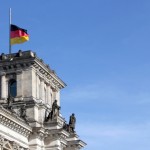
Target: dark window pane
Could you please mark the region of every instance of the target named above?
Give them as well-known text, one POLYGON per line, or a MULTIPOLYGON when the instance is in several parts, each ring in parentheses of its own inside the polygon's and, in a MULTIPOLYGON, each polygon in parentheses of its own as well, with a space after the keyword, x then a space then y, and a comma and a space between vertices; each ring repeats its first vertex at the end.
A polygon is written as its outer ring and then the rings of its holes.
POLYGON ((17 90, 16 85, 16 81, 15 80, 11 80, 9 86, 9 92, 12 97, 16 97, 17 92, 16 88, 17 90))

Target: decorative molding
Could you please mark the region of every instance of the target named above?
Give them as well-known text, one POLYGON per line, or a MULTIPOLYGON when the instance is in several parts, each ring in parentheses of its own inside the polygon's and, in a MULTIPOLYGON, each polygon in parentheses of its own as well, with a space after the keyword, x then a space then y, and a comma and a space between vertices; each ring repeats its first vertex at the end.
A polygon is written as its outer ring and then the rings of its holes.
POLYGON ((57 138, 62 139, 66 139, 69 135, 69 133, 62 129, 50 129, 52 130, 48 129, 47 131, 48 133, 48 137, 54 139, 52 138, 56 138, 59 139, 57 138))
POLYGON ((9 149, 8 148, 10 149, 8 150, 30 150, 27 148, 25 148, 20 145, 17 143, 13 141, 11 141, 7 139, 3 136, 0 135, 0 148, 4 149, 3 148, 9 149))
POLYGON ((41 140, 45 140, 44 139, 47 135, 47 133, 43 127, 33 127, 32 134, 32 136, 34 136, 39 139, 41 140))
POLYGON ((56 140, 60 140, 61 145, 62 147, 66 147, 67 145, 67 140, 66 140, 69 135, 69 133, 62 129, 50 129, 45 131, 47 131, 47 133, 48 133, 46 138, 49 140, 53 140, 51 141, 56 140))
POLYGON ((34 52, 30 51, 22 51, 20 56, 20 52, 16 53, 8 54, 3 54, 1 55, 0 64, 1 71, 3 71, 7 73, 15 72, 19 70, 19 71, 22 70, 35 68, 35 70, 42 74, 45 79, 51 82, 57 87, 60 89, 65 87, 67 85, 56 75, 55 71, 50 69, 49 65, 46 65, 43 61, 42 59, 38 58, 34 52))
POLYGON ((71 140, 73 141, 68 141, 67 144, 67 148, 76 148, 80 149, 87 145, 86 143, 81 140, 71 140))
POLYGON ((0 145, 3 146, 4 141, 4 137, 0 135, 0 145))
POLYGON ((25 123, 24 120, 23 120, 20 118, 14 115, 12 115, 14 114, 5 109, 1 107, 0 108, 0 124, 1 124, 13 130, 18 133, 24 135, 22 136, 28 137, 32 130, 32 128, 25 123))
POLYGON ((46 122, 45 121, 45 126, 48 130, 50 127, 52 129, 54 127, 58 126, 59 128, 63 128, 65 120, 63 120, 65 119, 60 116, 56 116, 58 117, 53 120, 50 120, 46 122))

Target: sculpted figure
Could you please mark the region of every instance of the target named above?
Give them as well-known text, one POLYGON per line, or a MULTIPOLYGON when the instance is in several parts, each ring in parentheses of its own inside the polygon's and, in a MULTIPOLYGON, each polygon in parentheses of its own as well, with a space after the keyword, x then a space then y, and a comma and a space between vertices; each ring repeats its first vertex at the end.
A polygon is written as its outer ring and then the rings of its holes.
POLYGON ((57 105, 57 100, 55 100, 52 105, 52 110, 49 115, 49 118, 52 120, 56 118, 58 117, 56 116, 60 116, 59 115, 60 106, 57 105))
POLYGON ((76 120, 74 112, 70 117, 69 124, 69 132, 70 132, 74 133, 75 131, 74 132, 76 120))
POLYGON ((24 118, 26 121, 26 105, 23 105, 23 107, 21 107, 20 112, 20 117, 24 118))
POLYGON ((9 110, 12 110, 12 105, 13 101, 14 101, 12 96, 10 94, 7 99, 8 107, 9 110))

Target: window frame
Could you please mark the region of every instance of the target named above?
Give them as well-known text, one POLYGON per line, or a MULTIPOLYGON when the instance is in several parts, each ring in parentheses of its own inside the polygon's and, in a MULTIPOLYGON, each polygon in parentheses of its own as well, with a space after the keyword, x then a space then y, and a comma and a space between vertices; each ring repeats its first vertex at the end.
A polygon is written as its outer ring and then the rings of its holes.
POLYGON ((12 97, 16 97, 17 95, 17 81, 14 79, 10 79, 8 85, 8 95, 12 97))

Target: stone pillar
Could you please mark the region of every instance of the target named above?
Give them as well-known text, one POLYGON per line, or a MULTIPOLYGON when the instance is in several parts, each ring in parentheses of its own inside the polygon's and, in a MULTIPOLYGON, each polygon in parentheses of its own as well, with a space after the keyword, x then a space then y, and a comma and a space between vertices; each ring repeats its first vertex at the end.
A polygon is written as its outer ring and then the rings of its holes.
POLYGON ((59 137, 54 137, 55 135, 54 136, 53 134, 53 138, 49 137, 45 138, 45 142, 44 140, 45 146, 45 150, 61 150, 61 143, 59 137))
POLYGON ((38 127, 36 128, 37 127, 33 128, 33 132, 30 136, 29 141, 29 149, 32 150, 45 150, 44 147, 44 137, 45 139, 44 129, 43 129, 39 127, 38 129, 38 127))
POLYGON ((48 85, 44 84, 44 103, 47 103, 47 86, 48 85))
POLYGON ((44 81, 45 80, 41 79, 41 84, 40 93, 40 97, 44 102, 44 81))
POLYGON ((51 104, 50 101, 51 97, 50 96, 51 92, 50 94, 50 85, 48 83, 47 88, 47 104, 51 105, 49 104, 51 104))
POLYGON ((45 105, 42 105, 38 107, 38 122, 42 124, 44 123, 42 122, 44 122, 46 118, 45 117, 46 110, 45 105))
POLYGON ((36 74, 36 98, 39 99, 39 77, 37 73, 36 74))
MULTIPOLYGON (((67 142, 66 139, 69 135, 70 134, 66 131, 61 128, 63 127, 59 127, 62 129, 58 129, 58 128, 56 124, 54 126, 54 121, 52 124, 52 121, 49 125, 48 129, 49 128, 48 130, 47 128, 47 135, 44 140, 45 146, 45 150, 65 150, 63 149, 67 146, 67 142), (54 127, 57 128, 57 129, 54 129, 54 127)), ((65 121, 63 120, 62 120, 60 121, 65 121)), ((59 119, 61 119, 60 117, 59 119)))
POLYGON ((20 71, 21 72, 17 72, 17 96, 18 98, 23 96, 21 95, 23 94, 22 91, 22 85, 23 87, 22 78, 22 72, 20 71))
POLYGON ((59 89, 53 89, 53 100, 57 100, 58 103, 57 103, 60 107, 60 93, 59 89))
POLYGON ((60 105, 60 92, 61 91, 57 90, 55 92, 55 98, 58 102, 59 107, 60 105))
POLYGON ((36 80, 37 82, 36 77, 36 73, 34 69, 32 69, 31 74, 32 74, 32 78, 31 83, 32 81, 31 85, 32 83, 32 89, 31 87, 32 93, 32 97, 36 98, 36 80))
POLYGON ((7 97, 6 91, 9 91, 5 88, 7 87, 6 84, 6 78, 5 74, 2 74, 1 77, 1 99, 6 99, 7 97))
POLYGON ((50 89, 50 97, 49 104, 50 102, 50 107, 52 107, 53 101, 53 92, 51 86, 50 89))
POLYGON ((32 77, 32 71, 30 70, 24 70, 22 76, 23 74, 23 78, 22 83, 23 84, 22 89, 23 93, 23 97, 32 97, 32 82, 33 84, 32 77))

